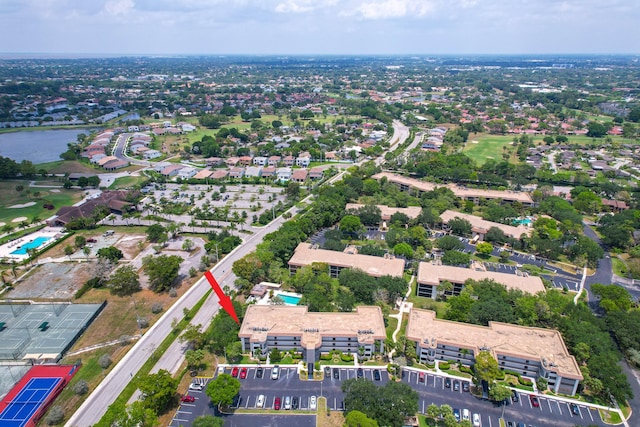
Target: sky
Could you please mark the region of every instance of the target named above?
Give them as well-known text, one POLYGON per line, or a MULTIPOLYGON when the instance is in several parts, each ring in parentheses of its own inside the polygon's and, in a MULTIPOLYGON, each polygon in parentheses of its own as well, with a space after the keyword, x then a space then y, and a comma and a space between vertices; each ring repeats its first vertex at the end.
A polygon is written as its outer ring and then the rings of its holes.
POLYGON ((400 54, 457 54, 640 53, 640 0, 304 0, 0 0, 0 53, 89 54, 400 54))

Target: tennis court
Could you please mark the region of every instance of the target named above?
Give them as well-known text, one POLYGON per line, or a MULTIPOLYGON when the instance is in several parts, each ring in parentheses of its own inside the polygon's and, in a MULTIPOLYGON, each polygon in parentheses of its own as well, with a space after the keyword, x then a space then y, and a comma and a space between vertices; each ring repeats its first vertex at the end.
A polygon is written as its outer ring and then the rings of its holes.
POLYGON ((34 427, 38 420, 76 372, 76 366, 45 366, 34 366, 6 396, 0 403, 0 425, 4 427, 34 427))

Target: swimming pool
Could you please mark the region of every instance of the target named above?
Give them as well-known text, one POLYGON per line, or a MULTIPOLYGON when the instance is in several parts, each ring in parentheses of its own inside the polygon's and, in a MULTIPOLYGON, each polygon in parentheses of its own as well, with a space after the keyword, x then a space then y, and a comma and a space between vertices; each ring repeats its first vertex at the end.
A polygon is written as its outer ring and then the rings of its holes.
POLYGON ((10 253, 13 255, 26 255, 28 249, 37 248, 39 247, 52 238, 49 237, 37 237, 31 241, 24 244, 18 249, 10 253))
POLYGON ((298 304, 301 299, 301 297, 288 295, 284 294, 278 294, 277 296, 281 299, 283 300, 286 305, 298 305, 298 304))
POLYGON ((512 224, 515 225, 523 225, 530 226, 532 223, 532 219, 528 218, 523 218, 525 219, 516 219, 512 221, 512 224))

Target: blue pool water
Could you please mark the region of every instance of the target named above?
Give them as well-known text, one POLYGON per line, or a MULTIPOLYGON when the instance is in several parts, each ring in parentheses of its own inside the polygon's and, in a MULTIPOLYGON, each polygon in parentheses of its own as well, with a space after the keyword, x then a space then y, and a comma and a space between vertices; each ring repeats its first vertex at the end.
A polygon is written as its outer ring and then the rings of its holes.
POLYGON ((11 254, 16 255, 23 255, 27 254, 27 249, 37 248, 46 242, 51 239, 48 237, 37 237, 32 241, 24 244, 18 249, 12 252, 11 253, 11 254))
POLYGON ((512 221, 513 225, 525 225, 529 226, 532 224, 532 220, 528 218, 524 218, 526 219, 516 219, 512 221))
POLYGON ((283 300, 286 305, 298 305, 298 304, 301 299, 301 297, 282 294, 278 294, 277 296, 283 300))

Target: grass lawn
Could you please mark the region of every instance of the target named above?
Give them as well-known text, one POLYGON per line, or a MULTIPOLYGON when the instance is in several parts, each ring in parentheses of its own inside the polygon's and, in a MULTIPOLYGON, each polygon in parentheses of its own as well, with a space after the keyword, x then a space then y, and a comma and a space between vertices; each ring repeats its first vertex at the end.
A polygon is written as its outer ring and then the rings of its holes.
POLYGON ((344 417, 342 411, 327 411, 327 402, 325 397, 319 397, 317 400, 317 406, 316 427, 340 427, 344 425, 344 417))
POLYGON ((126 176, 122 177, 116 178, 112 185, 108 189, 125 189, 142 183, 148 179, 143 176, 126 176))
POLYGON ((0 192, 3 196, 2 204, 0 207, 0 221, 8 223, 17 226, 18 224, 10 222, 15 218, 20 217, 27 217, 29 222, 35 217, 42 219, 46 219, 55 213, 60 207, 72 205, 82 198, 82 192, 78 190, 55 189, 39 188, 29 188, 29 181, 12 180, 0 182, 0 192), (43 208, 44 201, 54 204, 55 209, 51 211, 43 208), (9 208, 10 206, 29 203, 36 202, 31 206, 20 208, 9 208), (25 189, 19 194, 15 189, 16 185, 22 185, 25 189), (36 191, 41 192, 37 199, 33 196, 36 191), (30 195, 25 194, 26 190, 31 190, 30 195))
POLYGON ((79 161, 70 161, 60 160, 52 162, 44 163, 35 165, 36 170, 44 169, 49 173, 61 174, 68 173, 92 173, 96 174, 102 172, 102 170, 87 165, 79 161))
POLYGON ((468 140, 463 150, 463 153, 475 160, 478 165, 482 165, 489 159, 493 159, 497 161, 502 161, 502 155, 504 151, 504 147, 507 147, 510 151, 512 148, 513 135, 504 136, 496 135, 479 134, 477 135, 470 135, 468 140))
POLYGON ((392 337, 393 333, 397 327, 398 319, 390 317, 386 320, 388 320, 388 325, 386 328, 386 330, 387 339, 390 343, 392 341, 392 337))
POLYGON ((612 267, 614 274, 615 274, 622 277, 627 277, 628 271, 628 269, 625 262, 616 256, 612 256, 611 259, 612 263, 612 267))

